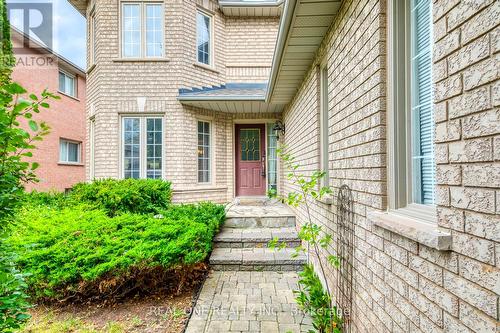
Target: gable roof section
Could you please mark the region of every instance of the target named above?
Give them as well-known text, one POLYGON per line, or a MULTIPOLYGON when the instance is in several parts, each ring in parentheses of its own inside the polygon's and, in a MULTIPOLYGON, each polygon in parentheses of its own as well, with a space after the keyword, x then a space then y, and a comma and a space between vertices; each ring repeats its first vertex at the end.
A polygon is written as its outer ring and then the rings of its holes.
POLYGON ((261 17, 276 17, 281 15, 282 9, 283 0, 219 0, 219 7, 226 17, 227 16, 254 17, 254 16, 261 17))
POLYGON ((341 0, 287 0, 281 20, 272 66, 266 100, 272 103, 286 104, 293 98, 313 61, 317 51, 340 7, 341 0))

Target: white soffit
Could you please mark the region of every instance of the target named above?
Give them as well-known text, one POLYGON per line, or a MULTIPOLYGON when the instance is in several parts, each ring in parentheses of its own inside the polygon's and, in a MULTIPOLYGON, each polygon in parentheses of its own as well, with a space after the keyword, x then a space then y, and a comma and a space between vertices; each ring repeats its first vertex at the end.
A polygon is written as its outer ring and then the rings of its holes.
POLYGON ((281 20, 277 44, 274 55, 269 87, 266 98, 267 102, 282 104, 289 103, 297 91, 313 61, 317 51, 341 5, 341 0, 287 0, 281 20))
POLYGON ((180 102, 184 105, 187 105, 203 109, 217 111, 227 113, 254 113, 258 114, 269 113, 280 113, 283 109, 283 105, 270 104, 263 101, 241 100, 184 100, 180 102))
POLYGON ((281 16, 283 0, 219 0, 219 6, 221 10, 225 16, 248 17, 277 17, 281 16))
POLYGON ((87 0, 68 0, 68 2, 84 16, 86 16, 87 0))

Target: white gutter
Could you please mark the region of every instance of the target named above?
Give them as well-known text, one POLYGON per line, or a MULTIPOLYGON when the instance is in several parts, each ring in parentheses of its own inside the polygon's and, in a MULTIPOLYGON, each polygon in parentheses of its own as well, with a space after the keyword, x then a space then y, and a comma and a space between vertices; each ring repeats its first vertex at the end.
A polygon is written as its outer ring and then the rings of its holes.
POLYGON ((267 91, 266 96, 266 102, 270 104, 270 99, 274 90, 277 75, 281 66, 284 48, 288 39, 290 27, 293 20, 295 16, 295 11, 297 3, 297 0, 286 0, 283 13, 281 20, 274 55, 273 53, 273 58, 269 82, 267 91))

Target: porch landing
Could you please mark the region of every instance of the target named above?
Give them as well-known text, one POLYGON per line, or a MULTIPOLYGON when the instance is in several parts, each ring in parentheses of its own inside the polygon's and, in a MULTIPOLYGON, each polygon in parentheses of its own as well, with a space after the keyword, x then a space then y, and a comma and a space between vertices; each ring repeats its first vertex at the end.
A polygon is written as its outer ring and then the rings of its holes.
POLYGON ((298 272, 306 262, 306 257, 302 254, 296 257, 292 255, 300 244, 296 228, 294 214, 288 207, 278 202, 266 198, 253 198, 237 198, 227 207, 226 222, 222 230, 215 238, 214 250, 209 260, 213 270, 204 284, 187 327, 186 333, 213 332, 307 332, 312 329, 311 318, 298 309, 292 291, 298 289, 298 272), (268 242, 276 237, 287 244, 286 248, 281 250, 268 248, 268 242))
POLYGON ((226 228, 291 228, 295 227, 295 216, 291 210, 285 205, 277 201, 262 197, 241 197, 236 199, 228 207, 225 225, 226 228))

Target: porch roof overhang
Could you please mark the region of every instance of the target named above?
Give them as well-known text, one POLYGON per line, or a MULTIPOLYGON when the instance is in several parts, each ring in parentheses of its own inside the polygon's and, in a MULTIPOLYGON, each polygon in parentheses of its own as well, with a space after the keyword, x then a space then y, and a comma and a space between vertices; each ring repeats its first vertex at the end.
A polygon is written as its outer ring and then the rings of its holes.
POLYGON ((275 17, 281 15, 282 9, 283 0, 219 0, 219 6, 221 10, 225 16, 253 17, 275 17))
POLYGON ((224 85, 189 89, 179 89, 179 94, 177 98, 182 104, 210 110, 232 113, 268 113, 281 112, 284 105, 266 103, 265 98, 267 87, 267 83, 228 83, 224 85))
POLYGON ((315 56, 335 17, 340 7, 342 0, 286 0, 278 34, 277 42, 273 58, 272 66, 266 98, 267 103, 288 104, 295 94, 314 60, 315 56))

